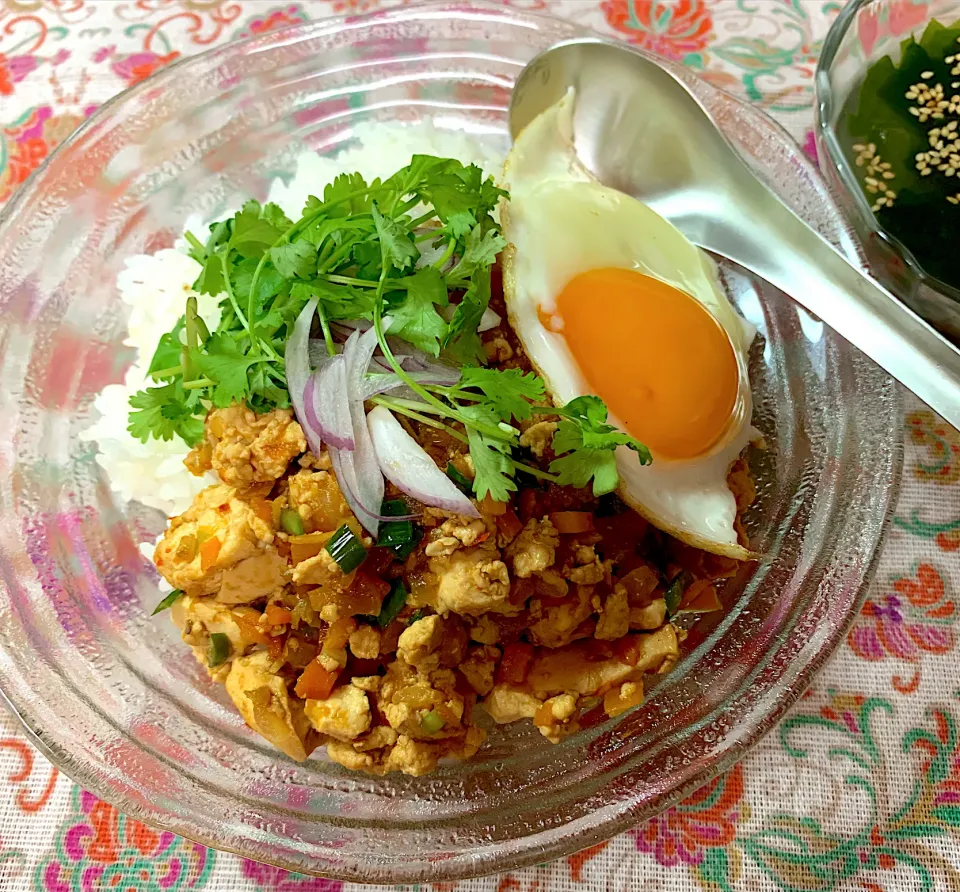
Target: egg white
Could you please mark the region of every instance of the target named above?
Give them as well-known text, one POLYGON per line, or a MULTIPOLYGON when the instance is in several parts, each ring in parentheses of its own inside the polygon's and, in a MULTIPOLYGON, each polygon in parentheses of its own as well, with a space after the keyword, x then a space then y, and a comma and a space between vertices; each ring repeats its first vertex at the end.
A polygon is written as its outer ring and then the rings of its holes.
POLYGON ((657 527, 694 547, 741 560, 752 557, 737 541, 735 499, 727 484, 728 470, 747 445, 760 436, 751 425, 752 402, 746 360, 756 330, 739 316, 720 287, 714 261, 685 238, 675 227, 638 200, 601 184, 578 160, 571 140, 575 96, 572 90, 558 103, 545 111, 519 135, 505 163, 503 185, 511 194, 501 211, 502 229, 509 243, 503 254, 504 292, 510 322, 557 405, 592 392, 560 332, 551 331, 541 323, 538 307, 549 313, 566 284, 578 274, 607 267, 632 269, 659 279, 693 296, 719 321, 733 345, 741 373, 736 413, 724 437, 708 455, 687 459, 670 459, 654 454, 653 464, 641 467, 635 453, 623 446, 618 451, 619 493, 626 503, 657 527))

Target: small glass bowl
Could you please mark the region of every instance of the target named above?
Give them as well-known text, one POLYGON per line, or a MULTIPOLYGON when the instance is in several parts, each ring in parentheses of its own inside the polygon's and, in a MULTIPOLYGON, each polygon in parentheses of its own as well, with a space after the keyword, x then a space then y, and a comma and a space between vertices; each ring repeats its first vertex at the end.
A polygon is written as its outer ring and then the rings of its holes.
POLYGON ((910 250, 897 238, 880 226, 841 147, 836 128, 848 98, 861 84, 869 66, 886 55, 898 60, 901 42, 912 36, 918 37, 932 18, 948 26, 960 20, 960 2, 956 0, 852 0, 841 11, 826 37, 815 75, 816 119, 815 135, 822 172, 864 247, 869 268, 886 286, 916 312, 954 341, 960 344, 960 291, 925 271, 910 250))
MULTIPOLYGON (((892 379, 789 299, 730 264, 720 263, 727 291, 759 332, 750 366, 756 420, 768 447, 750 458, 759 482, 758 501, 747 519, 751 540, 764 557, 723 588, 725 609, 692 628, 680 665, 660 682, 643 706, 552 746, 529 724, 495 729, 476 759, 421 778, 352 774, 320 756, 295 764, 247 729, 221 686, 211 682, 166 618, 149 616, 159 597, 156 574, 136 546, 165 525, 157 512, 117 502, 82 432, 91 422, 93 397, 129 367, 125 317, 114 283, 126 257, 170 246, 191 213, 211 217, 251 196, 263 199, 272 177, 289 173, 305 148, 329 154, 350 145, 358 122, 431 120, 436 127, 506 136, 510 88, 525 63, 547 46, 583 33, 569 23, 500 6, 451 3, 415 5, 265 34, 176 63, 112 101, 52 155, 0 215, 0 653, 0 689, 38 746, 75 781, 140 820, 218 848, 294 870, 358 881, 405 883, 459 879, 536 863, 596 843, 676 802, 732 764, 782 716, 845 635, 862 602, 900 482, 902 408, 892 379)), ((854 258, 854 242, 813 166, 774 121, 670 62, 663 62, 696 93, 751 164, 804 219, 854 258)))

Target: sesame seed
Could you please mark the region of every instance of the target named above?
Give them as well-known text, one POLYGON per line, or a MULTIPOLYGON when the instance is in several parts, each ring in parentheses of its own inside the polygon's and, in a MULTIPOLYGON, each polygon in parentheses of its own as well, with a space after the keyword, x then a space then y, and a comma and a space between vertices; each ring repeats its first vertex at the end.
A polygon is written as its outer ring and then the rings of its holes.
POLYGON ((931 71, 925 71, 920 74, 921 78, 928 79, 933 77, 933 72, 931 71))

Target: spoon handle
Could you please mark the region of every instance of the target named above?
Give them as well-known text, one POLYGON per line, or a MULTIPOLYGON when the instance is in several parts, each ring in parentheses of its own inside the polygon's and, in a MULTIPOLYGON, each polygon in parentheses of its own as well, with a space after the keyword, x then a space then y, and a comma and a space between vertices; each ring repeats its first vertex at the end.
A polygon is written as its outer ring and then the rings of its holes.
POLYGON ((784 205, 778 203, 745 227, 734 233, 728 228, 721 244, 704 245, 751 270, 800 303, 872 359, 954 426, 960 428, 960 351, 898 299, 850 263, 846 258, 784 205))

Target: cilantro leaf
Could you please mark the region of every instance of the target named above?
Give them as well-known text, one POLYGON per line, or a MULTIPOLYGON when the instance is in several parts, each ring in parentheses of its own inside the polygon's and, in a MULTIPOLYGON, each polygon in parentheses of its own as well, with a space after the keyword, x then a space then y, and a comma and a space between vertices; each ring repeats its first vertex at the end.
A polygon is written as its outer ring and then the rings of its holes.
POLYGON ((554 460, 550 466, 550 471, 558 476, 558 483, 583 488, 593 479, 593 495, 598 496, 614 491, 618 485, 619 477, 616 465, 616 455, 613 450, 603 449, 585 449, 581 448, 554 460))
POLYGON ((193 285, 193 289, 199 293, 208 294, 216 296, 226 291, 223 274, 223 266, 220 252, 214 252, 209 255, 204 263, 202 271, 193 285))
POLYGON ((232 234, 229 241, 229 247, 244 257, 260 258, 281 236, 283 232, 267 220, 261 217, 262 207, 258 202, 251 200, 246 203, 241 211, 234 216, 232 234))
POLYGON ((195 410, 205 412, 201 405, 192 405, 179 380, 159 387, 148 388, 131 396, 130 403, 133 410, 129 416, 128 432, 139 441, 145 442, 152 436, 158 439, 169 440, 178 435, 190 446, 196 445, 204 436, 203 419, 194 414, 195 410))
POLYGON ((283 233, 290 229, 294 224, 277 204, 269 202, 263 206, 261 214, 262 218, 283 233))
POLYGON ((181 350, 183 345, 180 336, 185 327, 186 321, 185 316, 181 316, 174 328, 169 332, 161 336, 157 347, 148 369, 148 376, 155 372, 179 366, 181 361, 181 350))
POLYGON ((212 394, 212 401, 216 407, 222 408, 243 400, 248 390, 247 368, 258 358, 244 355, 240 350, 235 340, 225 333, 215 332, 204 347, 204 352, 193 351, 192 361, 203 374, 217 383, 212 394))
MULTIPOLYGON (((327 216, 341 218, 349 217, 360 214, 369 213, 371 202, 369 195, 354 195, 370 188, 360 173, 338 175, 333 182, 325 186, 322 203, 333 205, 326 209, 327 216)), ((304 210, 305 216, 315 212, 320 209, 321 202, 311 195, 304 210)))
POLYGON ((336 285, 320 279, 307 282, 295 282, 291 289, 291 297, 301 310, 303 303, 315 296, 319 297, 327 319, 332 320, 346 319, 355 320, 372 320, 375 301, 374 289, 365 289, 344 285, 336 285))
MULTIPOLYGON (((265 306, 268 301, 283 290, 286 280, 272 264, 266 264, 258 277, 255 298, 255 307, 259 309, 265 306)), ((246 298, 250 290, 258 263, 256 259, 251 258, 242 261, 234 266, 231 278, 235 293, 246 298)))
POLYGON ((506 245, 506 241, 497 231, 490 229, 484 232, 482 225, 477 225, 467 233, 464 245, 464 250, 457 264, 449 273, 449 281, 453 283, 465 281, 475 273, 478 269, 491 266, 495 261, 497 256, 506 245))
POLYGON ((474 365, 486 362, 486 357, 481 340, 476 330, 489 303, 491 292, 490 270, 486 269, 476 272, 455 310, 449 324, 443 347, 454 359, 465 365, 474 365))
POLYGON ((593 478, 593 495, 602 495, 616 488, 618 480, 615 451, 620 446, 626 446, 637 453, 641 464, 648 464, 653 460, 647 447, 628 434, 606 423, 608 415, 607 407, 598 396, 582 396, 555 410, 561 419, 553 439, 553 448, 559 457, 550 464, 550 471, 558 475, 560 483, 583 487, 593 478))
POLYGON ((459 389, 476 388, 482 391, 500 420, 509 422, 514 418, 520 420, 529 418, 532 413, 530 401, 538 402, 543 399, 545 392, 544 382, 540 377, 532 373, 525 373, 518 369, 499 370, 480 368, 464 368, 459 385, 459 389))
POLYGON ((390 314, 394 320, 389 332, 408 341, 420 349, 434 356, 439 356, 441 342, 447 332, 447 324, 437 311, 436 306, 447 306, 448 296, 441 272, 432 267, 426 267, 419 270, 412 276, 405 278, 406 295, 402 302, 391 308, 390 314))
POLYGON ((382 263, 385 268, 395 268, 402 271, 413 265, 419 257, 420 253, 409 233, 405 230, 394 220, 384 216, 375 202, 370 206, 380 243, 382 263))
POLYGON ((495 501, 508 501, 509 493, 518 490, 513 478, 514 468, 509 456, 510 446, 507 441, 489 437, 468 424, 472 420, 480 423, 497 425, 496 415, 486 407, 480 405, 463 408, 460 413, 469 421, 466 428, 469 449, 475 472, 473 487, 475 495, 482 500, 488 493, 495 501))
POLYGON ((269 256, 278 273, 284 278, 289 279, 296 278, 307 279, 316 274, 317 270, 317 252, 315 247, 307 241, 295 241, 270 248, 269 256))

